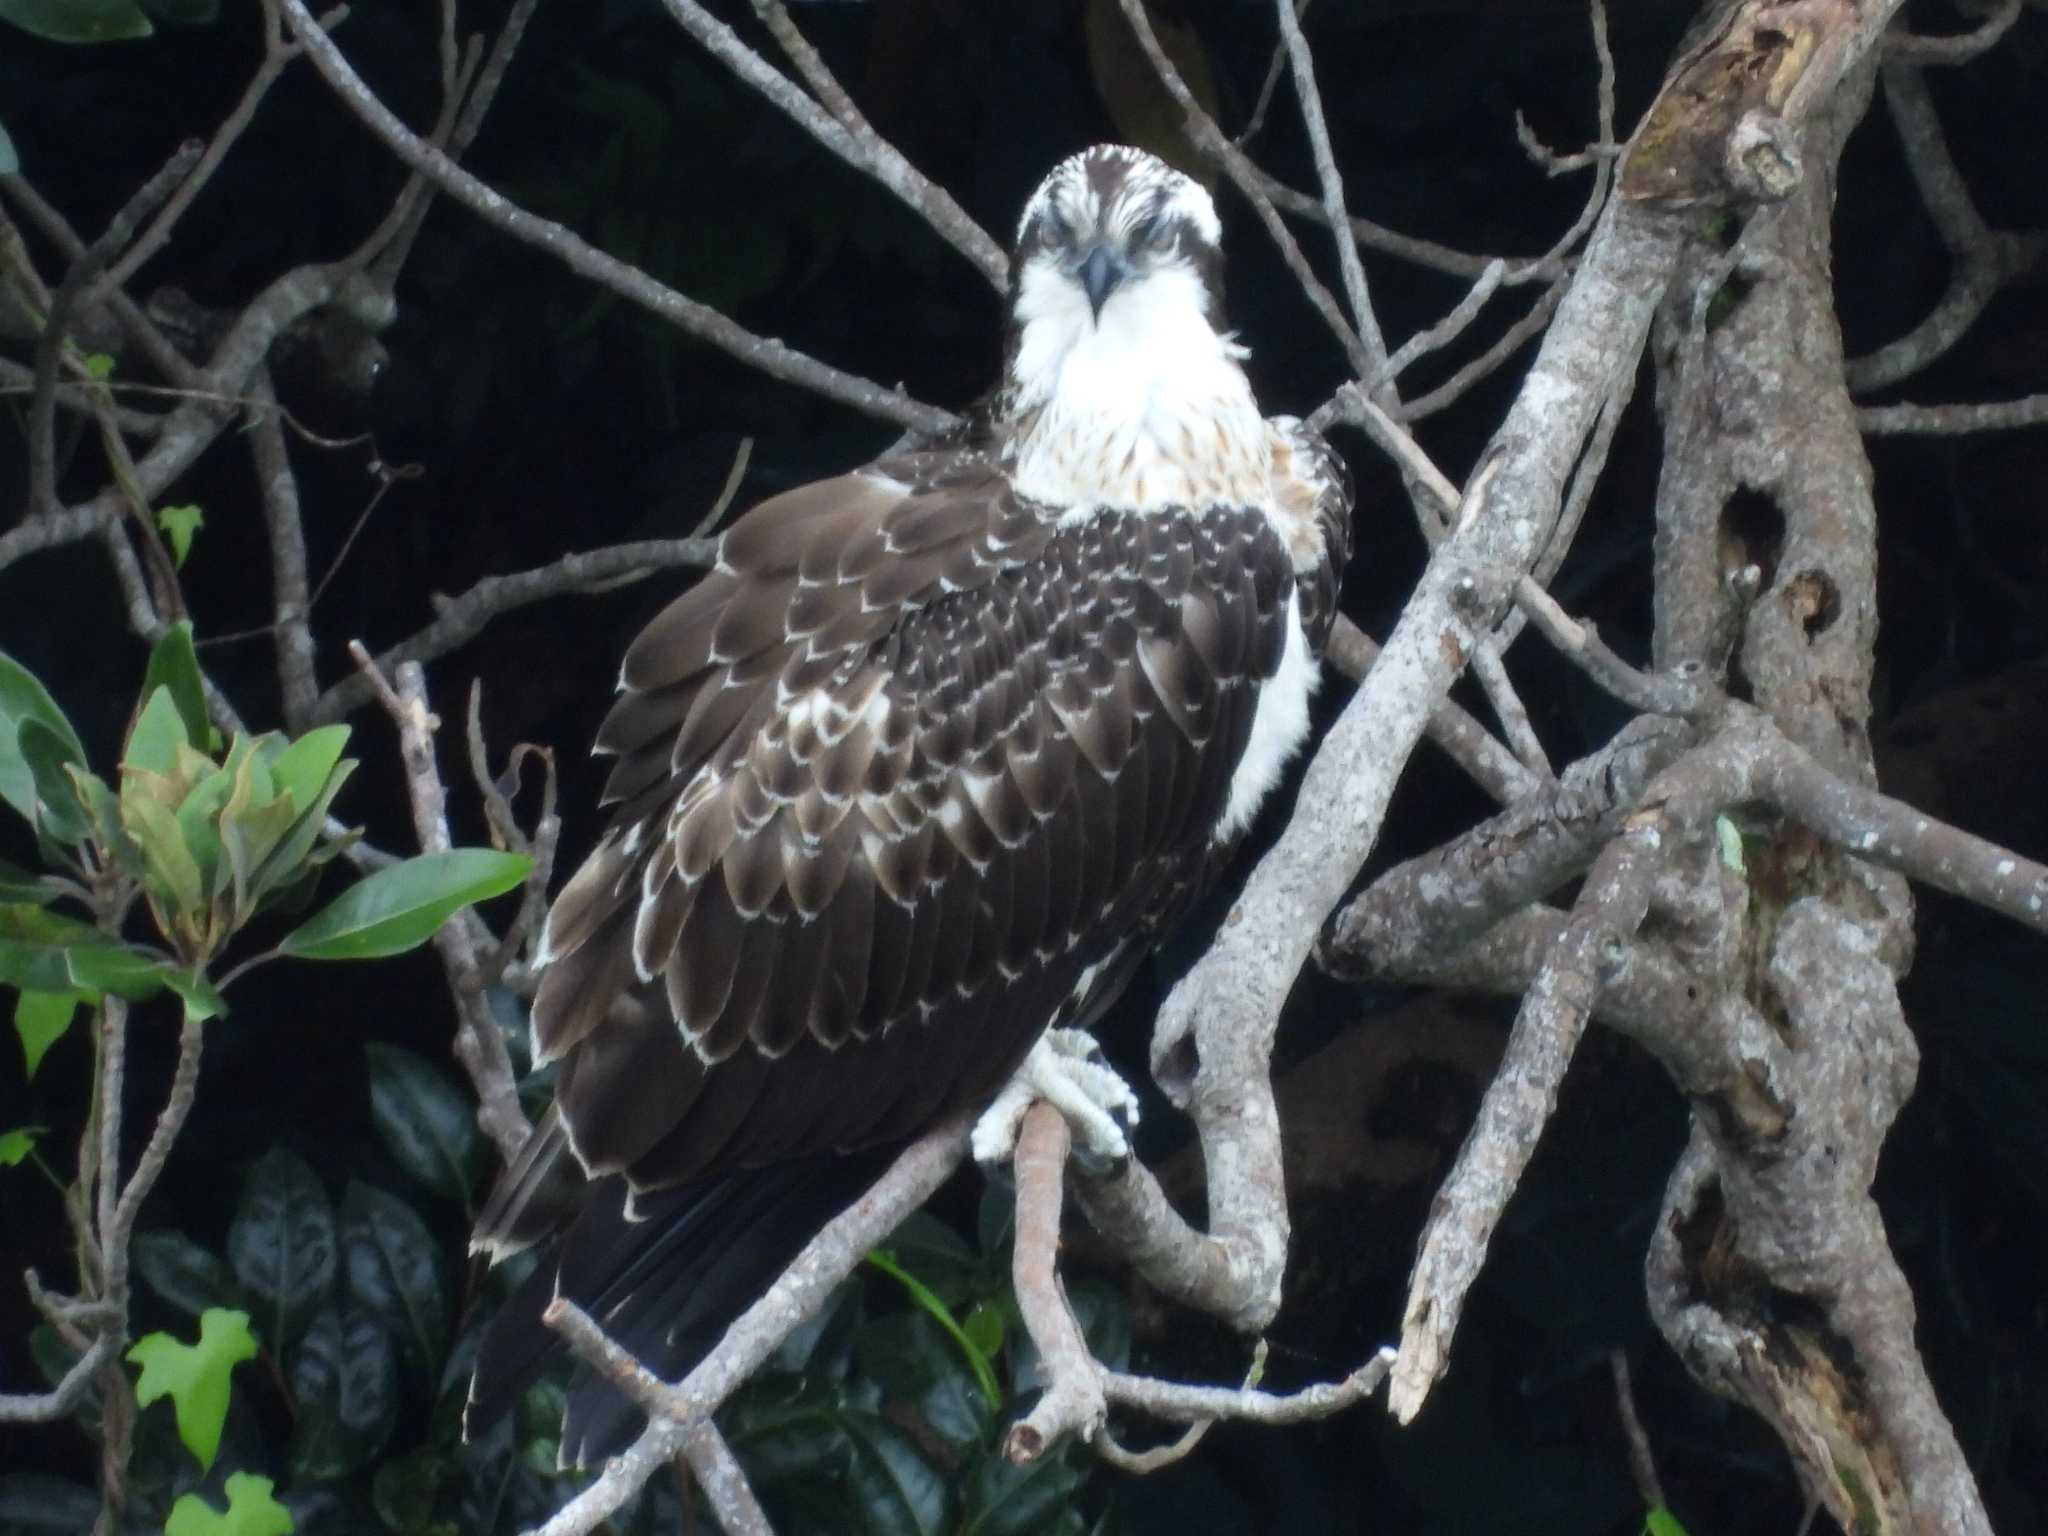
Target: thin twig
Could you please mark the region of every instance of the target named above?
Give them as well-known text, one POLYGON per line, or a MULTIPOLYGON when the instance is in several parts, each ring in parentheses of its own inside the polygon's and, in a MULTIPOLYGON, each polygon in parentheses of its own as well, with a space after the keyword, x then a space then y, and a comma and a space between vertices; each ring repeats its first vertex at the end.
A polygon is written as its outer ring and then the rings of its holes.
MULTIPOLYGON (((457 921, 444 924, 434 936, 460 1021, 453 1047, 478 1094, 477 1122, 509 1166, 525 1143, 530 1128, 520 1104, 507 1046, 484 994, 478 958, 470 930, 457 921)), ((444 852, 452 846, 446 816, 446 795, 431 736, 438 722, 427 706, 423 669, 415 662, 400 663, 389 681, 359 642, 350 642, 350 653, 397 728, 416 834, 423 852, 444 852)))
POLYGON ((362 122, 402 160, 479 217, 522 242, 553 255, 572 270, 766 374, 908 428, 937 434, 958 424, 952 414, 809 357, 775 340, 754 335, 716 310, 662 284, 644 272, 593 247, 568 228, 522 209, 414 134, 375 96, 310 14, 303 0, 279 0, 316 69, 362 122))
MULTIPOLYGON (((703 1421, 807 1318, 815 1313, 836 1286, 954 1171, 966 1154, 969 1124, 963 1115, 935 1129, 907 1148, 868 1192, 820 1231, 765 1293, 730 1326, 720 1342, 681 1384, 671 1387, 650 1377, 659 1407, 634 1445, 608 1460, 594 1481, 535 1532, 533 1536, 588 1536, 677 1455, 695 1425, 703 1421)), ((543 1316, 547 1324, 562 1329, 573 1327, 571 1304, 558 1299, 543 1316)))
POLYGON ((1920 65, 1958 65, 1978 57, 1996 45, 2019 18, 2023 0, 2000 0, 1999 6, 1975 27, 1963 33, 1937 36, 1910 32, 1900 21, 1887 33, 1884 42, 1886 57, 1920 65))
POLYGON ((1009 263, 1002 249, 946 192, 916 170, 899 151, 871 128, 779 6, 757 0, 756 7, 779 43, 833 112, 827 112, 740 40, 736 33, 693 0, 661 0, 675 20, 738 77, 770 100, 782 113, 850 165, 875 179, 923 217, 932 230, 969 260, 999 293, 1008 290, 1009 263))
POLYGON ((188 140, 119 209, 102 234, 73 262, 53 293, 37 343, 34 365, 35 392, 30 401, 28 431, 30 455, 30 508, 33 514, 46 515, 56 512, 54 418, 57 369, 73 314, 111 262, 133 236, 135 228, 190 173, 204 149, 199 140, 188 140))
POLYGON ((1844 364, 1849 389, 1861 394, 1899 382, 1945 354, 1976 321, 2004 281, 2040 256, 2047 243, 2040 234, 2022 236, 1993 230, 1982 217, 1951 154, 1921 68, 1903 61, 1890 61, 1881 70, 1885 99, 1918 194, 1951 258, 1948 287, 1933 309, 1908 333, 1844 364))
POLYGON ((1229 141, 1192 92, 1154 33, 1143 0, 1119 0, 1122 10, 1149 63, 1182 112, 1195 145, 1220 166, 1250 202, 1309 301, 1338 340, 1356 377, 1371 377, 1384 355, 1384 347, 1371 352, 1344 316, 1334 296, 1318 278, 1262 186, 1248 159, 1229 141))
POLYGON ((1310 142, 1327 222, 1337 249, 1340 269, 1356 332, 1375 367, 1361 377, 1381 381, 1367 386, 1387 406, 1399 405, 1384 337, 1370 298, 1367 281, 1345 207, 1341 173, 1336 164, 1320 94, 1314 75, 1313 59, 1292 0, 1275 0, 1280 32, 1286 44, 1297 95, 1310 142))
POLYGON ((1230 1419, 1272 1425, 1301 1423, 1332 1416, 1372 1397, 1387 1378, 1395 1357, 1392 1349, 1382 1349, 1343 1381, 1313 1385, 1285 1395, 1256 1390, 1186 1385, 1118 1372, 1103 1373, 1104 1393, 1113 1405, 1136 1408, 1162 1418, 1185 1421, 1230 1419))
MULTIPOLYGON (((577 553, 528 571, 485 577, 459 596, 438 601, 438 618, 412 636, 376 655, 377 665, 385 670, 404 662, 432 660, 468 642, 497 617, 539 601, 669 569, 707 567, 716 559, 717 539, 692 538, 644 541, 577 553)), ((316 719, 333 720, 347 715, 370 697, 371 685, 363 678, 341 680, 322 694, 315 711, 316 719)))
POLYGON ((1643 1502, 1650 1508, 1664 1508, 1667 1502, 1655 1465, 1651 1447, 1635 1403, 1626 1352, 1618 1348, 1610 1351, 1609 1361, 1615 1389, 1618 1416, 1622 1426, 1632 1474, 1643 1502))
MULTIPOLYGON (((1473 778, 1499 805, 1510 805, 1541 787, 1541 780, 1498 743, 1484 725, 1458 705, 1446 699, 1432 715, 1425 729, 1427 736, 1473 778)), ((1325 648, 1325 662, 1356 682, 1362 682, 1381 651, 1377 642, 1340 614, 1325 648)))
POLYGON ((144 264, 168 243, 173 229, 251 122, 261 101, 298 50, 284 41, 274 4, 262 5, 264 54, 238 102, 215 130, 190 171, 163 204, 149 226, 108 270, 109 284, 124 288, 144 264))

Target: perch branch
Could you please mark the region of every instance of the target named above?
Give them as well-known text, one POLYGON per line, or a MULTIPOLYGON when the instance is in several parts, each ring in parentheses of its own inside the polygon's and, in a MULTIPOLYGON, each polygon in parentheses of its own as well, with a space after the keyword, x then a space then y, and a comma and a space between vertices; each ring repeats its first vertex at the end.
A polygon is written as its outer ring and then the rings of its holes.
POLYGON ((1049 1384, 1029 1414, 1009 1428, 1003 1443, 1003 1456, 1015 1465, 1029 1464, 1071 1433, 1091 1443, 1103 1426, 1106 1412, 1100 1370, 1068 1305, 1057 1269, 1064 1178, 1070 1144, 1070 1131, 1061 1111, 1041 1099, 1025 1112, 1012 1158, 1017 1192, 1013 1267, 1014 1291, 1024 1325, 1043 1361, 1049 1384))

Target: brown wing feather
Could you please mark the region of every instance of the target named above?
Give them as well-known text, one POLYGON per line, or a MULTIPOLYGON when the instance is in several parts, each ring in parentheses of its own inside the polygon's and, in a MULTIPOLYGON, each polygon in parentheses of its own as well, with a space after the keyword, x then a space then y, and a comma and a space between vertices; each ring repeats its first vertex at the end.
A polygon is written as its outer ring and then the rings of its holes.
POLYGON ((1079 976, 1188 900, 1214 855, 1210 839, 1250 730, 1260 683, 1278 667, 1296 557, 1254 508, 1154 517, 1108 512, 1061 527, 1015 499, 985 459, 953 452, 906 456, 764 502, 725 534, 719 567, 658 617, 630 648, 600 746, 619 755, 613 786, 624 819, 556 901, 535 1020, 536 1042, 564 1059, 560 1119, 577 1153, 647 1189, 728 1167, 897 1135, 989 1092, 1075 994, 1079 976), (651 1019, 608 1022, 611 1001, 650 980, 651 1019))

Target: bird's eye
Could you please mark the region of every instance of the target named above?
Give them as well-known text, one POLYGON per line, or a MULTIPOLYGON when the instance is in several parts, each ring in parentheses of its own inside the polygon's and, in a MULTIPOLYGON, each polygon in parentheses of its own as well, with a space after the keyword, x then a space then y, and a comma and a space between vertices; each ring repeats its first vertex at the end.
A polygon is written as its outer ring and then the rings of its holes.
POLYGON ((1163 250, 1172 243, 1171 228, 1159 213, 1155 212, 1143 216, 1132 225, 1129 234, 1129 244, 1134 249, 1163 250))

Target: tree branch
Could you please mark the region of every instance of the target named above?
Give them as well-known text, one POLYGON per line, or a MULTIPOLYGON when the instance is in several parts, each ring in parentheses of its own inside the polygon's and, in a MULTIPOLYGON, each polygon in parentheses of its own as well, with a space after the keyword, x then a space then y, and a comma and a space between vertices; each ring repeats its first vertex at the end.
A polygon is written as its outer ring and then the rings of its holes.
POLYGON ((615 293, 763 373, 915 431, 937 434, 958 424, 954 415, 816 360, 773 339, 756 336, 716 310, 665 286, 644 272, 593 247, 564 226, 520 208, 413 133, 371 92, 300 0, 278 0, 312 63, 349 109, 404 162, 479 217, 518 240, 550 254, 583 277, 615 293))
MULTIPOLYGON (((642 1434, 626 1451, 610 1459, 594 1481, 535 1532, 533 1536, 588 1536, 677 1454, 692 1433, 771 1354, 796 1326, 815 1313, 836 1285, 946 1180, 965 1156, 969 1121, 960 1116, 913 1142, 869 1191, 819 1233, 758 1301, 733 1323, 717 1347, 677 1386, 647 1380, 661 1389, 648 1399, 661 1405, 642 1434)), ((557 1300, 545 1317, 551 1326, 564 1326, 571 1304, 557 1300)))

